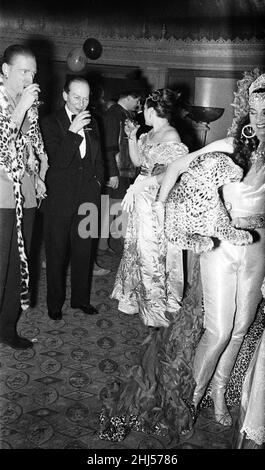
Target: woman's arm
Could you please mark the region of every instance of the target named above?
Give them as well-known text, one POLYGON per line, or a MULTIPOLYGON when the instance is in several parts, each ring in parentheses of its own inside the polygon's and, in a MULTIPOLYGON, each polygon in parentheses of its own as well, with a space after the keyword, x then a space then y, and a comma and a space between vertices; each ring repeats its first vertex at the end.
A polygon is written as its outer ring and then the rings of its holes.
POLYGON ((128 119, 127 119, 124 126, 124 130, 128 138, 128 144, 130 157, 133 164, 137 167, 141 165, 141 161, 140 160, 138 143, 136 135, 137 131, 140 126, 139 125, 135 125, 133 122, 128 119))
POLYGON ((164 202, 167 198, 170 191, 181 174, 186 171, 188 167, 193 160, 200 155, 211 152, 216 152, 218 151, 228 153, 233 153, 233 137, 228 137, 223 139, 213 142, 198 150, 183 156, 184 157, 180 157, 169 165, 163 179, 160 190, 159 194, 158 201, 164 202))
POLYGON ((136 137, 136 136, 134 137, 128 137, 128 140, 129 152, 132 163, 137 167, 141 166, 141 162, 140 161, 138 143, 136 137))
POLYGON ((199 155, 211 152, 222 152, 231 154, 234 150, 234 138, 232 137, 227 137, 210 143, 198 150, 189 154, 189 155, 193 156, 192 160, 193 159, 199 155))

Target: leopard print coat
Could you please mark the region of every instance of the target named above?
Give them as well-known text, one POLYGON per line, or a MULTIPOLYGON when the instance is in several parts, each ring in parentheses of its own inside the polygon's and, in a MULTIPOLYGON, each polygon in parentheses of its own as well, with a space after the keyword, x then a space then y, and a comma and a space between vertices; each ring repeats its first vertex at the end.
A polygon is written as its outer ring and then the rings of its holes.
POLYGON ((44 147, 38 122, 38 112, 36 107, 32 107, 28 110, 27 114, 30 124, 28 131, 25 135, 20 131, 16 138, 17 128, 11 117, 12 109, 3 82, 3 77, 0 73, 0 167, 5 170, 9 178, 13 183, 13 188, 15 201, 16 219, 18 246, 20 260, 21 280, 21 306, 23 310, 27 309, 29 304, 28 296, 29 272, 22 231, 23 207, 23 197, 21 191, 21 181, 25 172, 33 174, 38 172, 39 166, 37 156, 45 153, 44 147))
POLYGON ((201 155, 194 160, 170 193, 166 204, 165 225, 165 234, 168 239, 182 249, 192 250, 196 253, 200 253, 211 250, 214 246, 214 239, 227 240, 236 245, 244 245, 251 244, 253 240, 251 235, 248 231, 237 229, 231 225, 230 219, 228 214, 219 195, 218 189, 225 184, 241 180, 243 176, 243 170, 232 161, 232 159, 225 154, 217 152, 201 155))

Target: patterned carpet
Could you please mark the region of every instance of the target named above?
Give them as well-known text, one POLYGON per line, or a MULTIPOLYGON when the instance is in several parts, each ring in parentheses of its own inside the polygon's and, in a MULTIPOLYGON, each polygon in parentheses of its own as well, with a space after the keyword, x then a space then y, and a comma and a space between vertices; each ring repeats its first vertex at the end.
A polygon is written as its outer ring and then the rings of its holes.
MULTIPOLYGON (((21 316, 18 327, 20 334, 35 341, 33 350, 16 351, 5 345, 0 345, 0 449, 163 449, 172 447, 159 438, 133 432, 121 443, 114 443, 98 440, 98 416, 100 408, 100 395, 106 384, 119 374, 120 367, 128 367, 137 360, 141 343, 148 333, 147 329, 139 320, 138 316, 121 314, 117 309, 117 302, 109 299, 120 257, 120 254, 114 255, 106 254, 98 260, 101 265, 112 270, 111 274, 93 279, 91 303, 99 309, 100 314, 92 317, 85 315, 79 310, 71 309, 69 305, 69 274, 67 278, 68 293, 63 312, 63 319, 58 323, 48 318, 46 306, 46 290, 45 269, 39 269, 38 290, 36 294, 36 305, 21 316)), ((179 444, 176 448, 189 449, 231 449, 234 435, 234 428, 226 428, 213 422, 213 408, 206 408, 201 413, 197 421, 194 434, 190 439, 179 444)), ((239 409, 235 407, 232 411, 235 420, 239 409)), ((121 246, 116 243, 116 249, 121 246)))

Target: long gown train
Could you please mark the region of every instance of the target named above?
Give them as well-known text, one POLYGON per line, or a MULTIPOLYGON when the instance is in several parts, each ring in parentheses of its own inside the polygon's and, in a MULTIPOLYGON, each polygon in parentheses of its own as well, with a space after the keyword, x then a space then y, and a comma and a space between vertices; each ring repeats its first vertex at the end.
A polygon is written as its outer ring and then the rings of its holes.
POLYGON ((124 439, 130 430, 135 430, 166 437, 172 440, 192 429, 195 415, 192 399, 195 383, 193 377, 192 368, 195 350, 201 336, 203 324, 203 315, 201 302, 202 296, 198 258, 195 254, 196 260, 194 264, 192 281, 186 292, 182 306, 177 315, 173 315, 172 322, 168 328, 162 328, 152 331, 142 346, 142 354, 138 364, 130 368, 129 372, 115 381, 112 388, 107 390, 103 399, 103 410, 100 417, 101 425, 99 438, 114 441, 120 441, 124 439))

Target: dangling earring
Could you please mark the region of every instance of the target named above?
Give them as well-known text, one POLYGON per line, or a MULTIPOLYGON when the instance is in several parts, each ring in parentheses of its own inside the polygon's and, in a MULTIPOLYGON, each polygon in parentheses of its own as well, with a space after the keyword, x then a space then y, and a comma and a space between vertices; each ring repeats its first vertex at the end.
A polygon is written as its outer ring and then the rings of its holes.
POLYGON ((244 126, 241 131, 241 136, 248 140, 254 137, 256 134, 254 130, 250 124, 248 124, 244 126))

